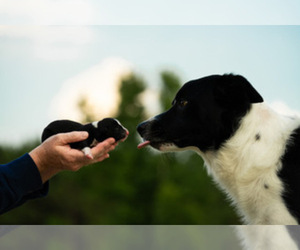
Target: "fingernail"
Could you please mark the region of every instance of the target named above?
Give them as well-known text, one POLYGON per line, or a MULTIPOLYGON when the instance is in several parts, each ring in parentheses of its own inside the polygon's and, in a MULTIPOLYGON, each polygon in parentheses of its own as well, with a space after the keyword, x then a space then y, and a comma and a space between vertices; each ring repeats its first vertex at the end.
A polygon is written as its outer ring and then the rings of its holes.
POLYGON ((91 160, 95 158, 91 155, 93 154, 87 154, 86 157, 91 160))

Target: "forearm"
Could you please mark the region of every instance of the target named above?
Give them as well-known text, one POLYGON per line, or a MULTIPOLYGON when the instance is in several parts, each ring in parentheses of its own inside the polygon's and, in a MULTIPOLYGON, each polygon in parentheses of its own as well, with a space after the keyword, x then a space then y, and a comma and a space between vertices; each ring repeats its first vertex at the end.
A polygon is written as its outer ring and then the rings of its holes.
POLYGON ((48 191, 48 182, 43 185, 40 174, 34 162, 28 153, 21 157, 9 163, 4 165, 0 165, 0 213, 5 212, 25 202, 26 200, 36 198, 47 195, 48 191))

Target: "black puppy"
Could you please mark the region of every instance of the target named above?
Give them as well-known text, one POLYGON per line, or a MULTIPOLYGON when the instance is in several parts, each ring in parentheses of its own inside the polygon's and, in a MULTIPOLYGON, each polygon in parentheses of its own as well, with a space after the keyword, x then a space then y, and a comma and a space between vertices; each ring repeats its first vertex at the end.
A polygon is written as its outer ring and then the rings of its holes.
POLYGON ((80 123, 68 120, 59 120, 51 122, 44 130, 42 134, 42 142, 53 135, 60 133, 64 133, 74 131, 86 131, 89 133, 89 137, 85 140, 78 142, 72 143, 70 144, 71 148, 79 149, 83 151, 83 152, 88 158, 92 159, 93 157, 91 154, 91 148, 95 146, 100 142, 104 141, 106 139, 111 137, 115 139, 116 141, 125 140, 129 134, 128 130, 124 127, 123 127, 119 121, 113 118, 106 118, 102 120, 90 123, 84 125, 80 123))

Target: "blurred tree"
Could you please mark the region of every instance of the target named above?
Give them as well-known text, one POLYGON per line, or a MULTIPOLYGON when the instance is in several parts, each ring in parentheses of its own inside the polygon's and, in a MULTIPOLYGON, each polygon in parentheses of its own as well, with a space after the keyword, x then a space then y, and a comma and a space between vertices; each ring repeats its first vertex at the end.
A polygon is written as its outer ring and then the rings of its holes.
MULTIPOLYGON (((0 216, 0 224, 122 224, 237 224, 238 220, 221 193, 217 190, 205 172, 202 159, 194 153, 187 152, 181 153, 159 154, 148 148, 138 150, 137 145, 140 139, 136 132, 136 126, 142 121, 147 119, 142 101, 142 94, 145 90, 147 85, 140 76, 133 74, 121 80, 120 87, 121 100, 116 118, 131 132, 128 139, 117 147, 115 151, 111 152, 111 157, 104 162, 83 168, 78 173, 68 172, 63 172, 51 179, 49 195, 45 198, 28 202, 20 207, 0 216)), ((165 71, 161 73, 161 89, 160 100, 162 111, 169 108, 173 99, 181 84, 179 77, 173 73, 165 71)), ((0 158, 3 163, 10 161, 33 148, 38 142, 33 142, 16 149, 5 147, 0 147, 0 158)), ((78 105, 83 114, 83 122, 90 122, 98 119, 94 110, 89 107, 88 100, 83 97, 79 101, 78 105)))
POLYGON ((93 105, 90 104, 88 100, 88 97, 84 95, 82 95, 79 100, 77 105, 80 113, 82 117, 80 122, 83 123, 89 123, 95 121, 100 119, 97 116, 93 105))
MULTIPOLYGON (((145 118, 145 111, 144 106, 141 99, 141 95, 144 91, 146 87, 145 82, 138 76, 134 74, 128 76, 121 81, 120 89, 121 101, 118 110, 117 118, 124 123, 125 127, 127 127, 130 131, 135 132, 136 127, 139 122, 145 118)), ((128 138, 130 141, 136 138, 128 138)))
POLYGON ((163 110, 170 108, 172 102, 177 92, 182 84, 179 78, 175 73, 168 71, 164 71, 161 73, 162 87, 160 94, 160 98, 159 98, 162 109, 163 110))

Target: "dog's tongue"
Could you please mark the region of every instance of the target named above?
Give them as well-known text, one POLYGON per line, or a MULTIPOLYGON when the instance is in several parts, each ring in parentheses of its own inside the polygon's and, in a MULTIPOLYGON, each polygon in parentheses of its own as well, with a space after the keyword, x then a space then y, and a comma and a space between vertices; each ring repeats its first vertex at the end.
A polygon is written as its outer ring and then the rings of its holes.
POLYGON ((140 149, 149 145, 150 143, 150 141, 146 140, 148 141, 145 141, 141 143, 136 147, 139 149, 140 149))

